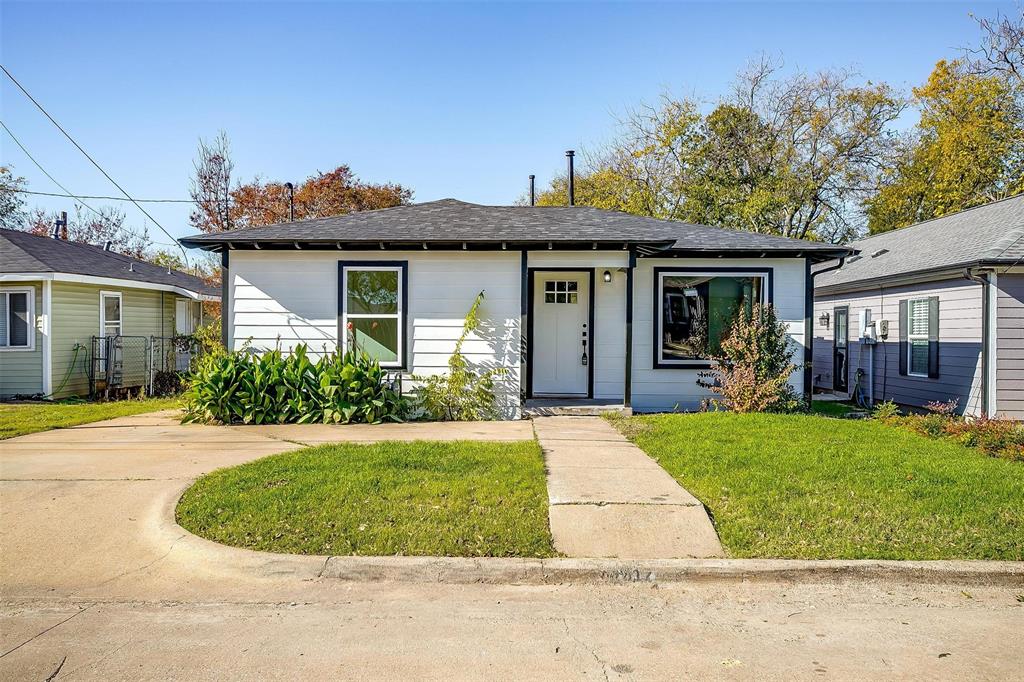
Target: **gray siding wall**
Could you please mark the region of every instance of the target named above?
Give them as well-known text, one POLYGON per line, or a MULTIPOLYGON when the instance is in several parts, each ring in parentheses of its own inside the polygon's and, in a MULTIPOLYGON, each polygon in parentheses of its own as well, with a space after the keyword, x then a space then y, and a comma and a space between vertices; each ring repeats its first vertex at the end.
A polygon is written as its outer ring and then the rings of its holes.
POLYGON ((997 279, 996 381, 996 402, 997 414, 1015 419, 1024 419, 1024 274, 998 274, 997 279))
POLYGON ((0 349, 0 398, 18 395, 33 395, 42 392, 42 349, 43 337, 40 320, 42 311, 42 282, 5 282, 0 285, 2 289, 32 287, 34 291, 34 314, 35 344, 33 350, 13 349, 0 349))
POLYGON ((815 297, 813 365, 814 386, 831 392, 833 384, 832 356, 835 306, 849 306, 849 385, 851 392, 856 382, 856 369, 863 368, 868 371, 871 354, 869 346, 858 340, 860 312, 870 308, 873 321, 889 320, 889 338, 874 345, 874 395, 876 402, 889 399, 906 406, 921 407, 929 401, 958 400, 961 413, 973 415, 980 414, 981 396, 980 362, 982 346, 982 286, 969 280, 957 279, 897 287, 879 288, 844 294, 815 297), (899 375, 899 301, 929 296, 939 296, 939 377, 935 379, 899 375), (831 319, 827 328, 820 323, 820 316, 827 311, 831 319))

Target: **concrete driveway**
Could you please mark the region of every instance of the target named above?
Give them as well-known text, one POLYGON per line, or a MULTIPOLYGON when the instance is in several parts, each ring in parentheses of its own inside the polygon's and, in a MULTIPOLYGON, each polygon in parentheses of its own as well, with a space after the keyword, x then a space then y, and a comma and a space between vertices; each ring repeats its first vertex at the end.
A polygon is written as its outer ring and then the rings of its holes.
MULTIPOLYGON (((798 583, 702 580, 662 585, 469 585, 350 582, 323 578, 324 557, 284 557, 220 547, 183 533, 170 519, 175 500, 190 480, 206 471, 301 446, 281 439, 296 435, 285 429, 182 426, 166 415, 143 415, 0 442, 0 679, 281 679, 333 677, 479 679, 513 675, 525 679, 575 678, 628 679, 700 678, 759 679, 954 677, 1004 679, 1019 675, 1024 649, 1019 633, 1024 620, 1023 587, 967 587, 957 584, 842 583, 818 579, 798 583)), ((303 429, 302 441, 453 437, 513 440, 530 436, 530 424, 519 423, 303 429)))

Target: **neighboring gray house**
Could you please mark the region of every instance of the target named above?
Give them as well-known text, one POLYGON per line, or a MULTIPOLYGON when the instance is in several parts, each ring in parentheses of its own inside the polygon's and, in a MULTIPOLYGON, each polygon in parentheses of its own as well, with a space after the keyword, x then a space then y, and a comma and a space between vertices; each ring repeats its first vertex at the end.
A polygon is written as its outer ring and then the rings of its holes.
MULTIPOLYGON (((305 342, 314 353, 355 346, 373 354, 384 367, 416 375, 445 372, 466 313, 479 291, 486 290, 480 329, 465 341, 464 354, 476 365, 504 370, 496 382, 503 414, 511 419, 519 414, 523 398, 568 399, 575 405, 603 403, 641 410, 697 409, 710 392, 697 384, 697 372, 709 366, 705 351, 718 343, 736 311, 757 301, 773 303, 789 330, 796 363, 803 369, 810 341, 811 265, 851 254, 846 247, 647 218, 588 207, 483 206, 447 199, 428 203, 184 238, 181 243, 222 254, 224 295, 223 328, 228 347, 285 348, 305 342)), ((810 372, 798 371, 790 379, 796 390, 810 392, 810 372)))
POLYGON ((109 367, 123 387, 143 387, 154 364, 180 363, 180 350, 172 347, 171 337, 192 332, 202 319, 201 300, 219 300, 219 291, 198 277, 145 262, 99 247, 0 228, 0 399, 18 396, 49 396, 57 398, 90 393, 90 376, 108 370, 103 357, 105 338, 117 339, 109 367))
POLYGON ((814 345, 814 388, 850 396, 857 382, 860 369, 862 390, 876 401, 889 400, 918 408, 930 401, 957 400, 962 413, 1024 419, 1024 194, 865 239, 851 244, 860 254, 849 258, 838 268, 815 276, 814 345))

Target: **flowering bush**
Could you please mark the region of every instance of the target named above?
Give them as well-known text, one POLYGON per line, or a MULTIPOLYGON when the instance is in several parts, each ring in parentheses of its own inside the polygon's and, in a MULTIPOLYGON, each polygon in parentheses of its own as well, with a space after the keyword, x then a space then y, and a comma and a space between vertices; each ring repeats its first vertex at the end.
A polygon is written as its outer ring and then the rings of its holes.
POLYGON ((922 435, 933 438, 947 438, 968 447, 976 448, 988 455, 1024 462, 1024 424, 1005 419, 982 417, 966 419, 956 414, 958 404, 956 400, 945 402, 931 402, 926 405, 927 414, 901 414, 895 404, 890 401, 877 406, 872 416, 888 424, 910 429, 922 435))
POLYGON ((803 401, 789 383, 790 376, 797 368, 791 361, 792 355, 785 326, 778 318, 773 307, 754 304, 750 315, 738 313, 728 335, 722 342, 720 352, 712 358, 716 364, 712 369, 699 373, 697 384, 721 396, 721 400, 713 400, 712 404, 736 412, 794 412, 804 408, 803 401))

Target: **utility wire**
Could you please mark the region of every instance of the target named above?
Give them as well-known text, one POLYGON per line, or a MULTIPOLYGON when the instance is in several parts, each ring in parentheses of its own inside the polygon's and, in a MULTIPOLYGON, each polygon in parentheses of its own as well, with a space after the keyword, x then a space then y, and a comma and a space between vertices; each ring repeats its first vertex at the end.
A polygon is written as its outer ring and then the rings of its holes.
MULTIPOLYGON (((127 199, 123 197, 96 195, 75 195, 70 193, 64 194, 49 192, 42 192, 0 185, 4 190, 16 193, 32 195, 65 198, 80 198, 123 202, 132 201, 143 203, 162 203, 201 204, 205 202, 192 199, 127 199)), ((249 207, 253 210, 278 210, 287 211, 287 203, 283 203, 273 206, 267 206, 257 205, 249 207)), ((229 202, 237 201, 229 198, 229 202)))
MULTIPOLYGON (((128 192, 109 175, 41 105, 1 63, 0 67, 8 77, 25 95, 65 136, 109 181, 163 232, 169 238, 176 242, 175 238, 138 202, 134 200, 128 192)), ((187 252, 179 242, 178 246, 182 253, 187 267, 188 259, 187 252)))
MULTIPOLYGON (((97 215, 102 217, 101 213, 85 202, 82 197, 71 193, 64 185, 59 182, 39 163, 2 120, 0 120, 0 125, 23 152, 36 166, 40 171, 56 185, 67 193, 65 196, 74 199, 97 215)), ((54 193, 53 196, 61 196, 54 193)), ((14 191, 20 191, 13 188, 14 191)))
MULTIPOLYGON (((123 202, 130 200, 123 197, 96 195, 76 195, 72 194, 62 186, 68 194, 64 194, 49 192, 42 192, 10 187, 5 187, 6 190, 18 193, 41 196, 68 198, 80 198, 123 202)), ((134 199, 140 203, 197 203, 190 199, 134 199)))

